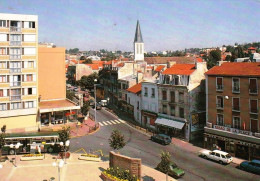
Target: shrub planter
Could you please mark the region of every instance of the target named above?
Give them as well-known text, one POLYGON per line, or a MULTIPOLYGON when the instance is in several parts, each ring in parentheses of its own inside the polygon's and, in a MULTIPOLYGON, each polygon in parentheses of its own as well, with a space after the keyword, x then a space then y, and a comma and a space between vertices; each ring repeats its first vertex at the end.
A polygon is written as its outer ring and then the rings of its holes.
POLYGON ((26 154, 28 155, 23 155, 20 159, 21 161, 25 161, 38 160, 43 160, 44 159, 44 155, 40 154, 26 154))
POLYGON ((115 181, 115 179, 113 179, 106 175, 105 173, 101 172, 101 179, 104 181, 115 181))
POLYGON ((1 165, 5 165, 8 160, 8 157, 6 156, 0 156, 0 163, 1 165))
MULTIPOLYGON (((58 159, 64 159, 65 157, 65 152, 59 152, 57 160, 58 159)), ((66 159, 69 159, 70 157, 70 152, 66 152, 66 159)))
POLYGON ((101 161, 101 157, 97 155, 89 154, 82 154, 78 159, 82 160, 93 161, 100 162, 101 161))

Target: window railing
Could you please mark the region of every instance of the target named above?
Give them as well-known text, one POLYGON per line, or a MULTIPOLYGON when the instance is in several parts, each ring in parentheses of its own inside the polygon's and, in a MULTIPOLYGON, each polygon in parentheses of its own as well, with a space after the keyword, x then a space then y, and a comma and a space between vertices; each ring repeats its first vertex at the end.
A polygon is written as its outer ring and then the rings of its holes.
POLYGON ((21 41, 10 41, 10 46, 21 46, 22 42, 21 44, 21 41))
POLYGON ((148 95, 148 93, 144 93, 144 96, 147 97, 148 95))
POLYGON ((258 93, 258 89, 256 88, 254 89, 249 89, 249 93, 252 94, 257 94, 258 93))
POLYGON ((21 68, 10 68, 10 73, 21 73, 21 68))
POLYGON ((10 60, 20 60, 21 58, 21 54, 10 54, 10 60))
POLYGON ((216 104, 217 109, 223 109, 223 104, 216 104))
POLYGON ((216 85, 216 90, 219 91, 223 91, 223 85, 216 85))
POLYGON ((179 103, 184 103, 184 99, 179 99, 179 103))
POLYGON ((240 88, 238 87, 233 87, 232 92, 235 93, 239 93, 240 92, 240 88))
POLYGON ((155 96, 155 94, 153 94, 152 93, 151 98, 154 98, 155 96))
POLYGON ((232 110, 235 111, 240 111, 240 107, 238 106, 232 106, 232 110))
POLYGON ((251 108, 250 111, 250 113, 257 114, 258 113, 258 109, 256 108, 251 108))
POLYGON ((21 28, 19 27, 11 26, 10 28, 10 32, 21 32, 21 28))
POLYGON ((14 95, 10 97, 10 100, 13 101, 21 100, 21 95, 14 95))
POLYGON ((10 82, 10 86, 13 87, 17 86, 21 86, 21 81, 16 81, 14 82, 10 82))

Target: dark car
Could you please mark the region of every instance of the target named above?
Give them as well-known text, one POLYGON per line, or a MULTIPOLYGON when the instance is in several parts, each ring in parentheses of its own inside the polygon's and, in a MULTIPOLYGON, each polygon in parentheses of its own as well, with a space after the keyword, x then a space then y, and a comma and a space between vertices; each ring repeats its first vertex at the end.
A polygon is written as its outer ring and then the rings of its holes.
POLYGON ((96 103, 96 110, 101 110, 102 108, 102 106, 100 104, 96 103))
POLYGON ((249 161, 245 161, 240 164, 240 169, 254 173, 259 174, 260 174, 260 161, 258 160, 252 160, 251 162, 249 161))
POLYGON ((151 140, 162 144, 167 145, 171 143, 171 138, 169 136, 162 134, 159 134, 151 136, 151 140))
MULTIPOLYGON (((175 163, 171 162, 170 164, 170 168, 168 174, 169 175, 176 178, 176 177, 179 178, 185 174, 184 170, 180 169, 175 163)), ((155 168, 158 170, 164 173, 163 171, 159 169, 159 165, 155 168)))

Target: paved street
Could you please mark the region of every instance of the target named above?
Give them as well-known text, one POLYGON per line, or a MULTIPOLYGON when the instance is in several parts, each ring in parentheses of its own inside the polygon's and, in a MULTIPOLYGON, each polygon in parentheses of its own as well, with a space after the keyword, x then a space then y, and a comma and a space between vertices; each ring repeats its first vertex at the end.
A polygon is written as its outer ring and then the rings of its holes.
MULTIPOLYGON (((196 181, 205 180, 209 181, 226 180, 234 180, 238 181, 253 180, 260 180, 260 176, 245 172, 237 169, 235 164, 223 165, 198 157, 197 153, 192 153, 180 147, 175 146, 173 142, 171 145, 165 146, 155 143, 150 140, 148 136, 133 128, 127 124, 120 121, 117 117, 106 111, 103 109, 97 111, 97 121, 102 123, 99 131, 94 134, 83 137, 75 138, 71 139, 71 144, 70 151, 72 152, 82 147, 86 150, 102 150, 105 155, 108 155, 111 148, 109 147, 108 140, 113 129, 117 129, 121 131, 125 136, 127 143, 125 147, 119 152, 125 155, 142 159, 142 163, 148 166, 155 167, 160 160, 159 153, 160 155, 161 150, 166 150, 170 152, 172 156, 172 160, 175 161, 180 168, 184 169, 186 173, 184 177, 178 180, 196 181)), ((93 110, 90 111, 93 113, 93 110)))

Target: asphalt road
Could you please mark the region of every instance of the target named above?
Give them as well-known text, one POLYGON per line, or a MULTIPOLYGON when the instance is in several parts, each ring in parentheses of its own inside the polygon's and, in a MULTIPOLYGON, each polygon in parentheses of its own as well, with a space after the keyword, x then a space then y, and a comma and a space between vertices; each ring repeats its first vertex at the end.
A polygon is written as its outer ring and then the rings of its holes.
MULTIPOLYGON (((104 155, 108 155, 111 150, 108 143, 108 140, 113 130, 116 129, 120 131, 124 134, 127 143, 124 148, 120 150, 120 153, 128 156, 142 159, 142 164, 144 164, 154 168, 160 161, 160 154, 162 150, 167 150, 171 155, 174 162, 181 168, 185 171, 185 175, 177 180, 194 181, 254 181, 260 181, 260 176, 243 171, 238 169, 236 165, 232 163, 228 165, 222 165, 218 163, 198 157, 197 153, 190 153, 185 150, 175 146, 174 143, 166 146, 161 145, 150 140, 150 137, 133 128, 125 123, 111 124, 105 125, 102 121, 118 120, 118 118, 110 113, 103 109, 101 110, 97 110, 97 121, 103 123, 104 126, 101 126, 100 130, 94 134, 83 137, 71 139, 70 151, 73 152, 83 147, 86 151, 93 150, 103 150, 104 155)), ((93 109, 89 111, 93 113, 93 109)))

